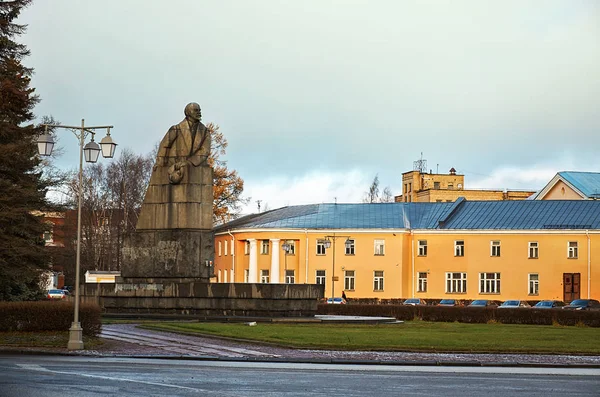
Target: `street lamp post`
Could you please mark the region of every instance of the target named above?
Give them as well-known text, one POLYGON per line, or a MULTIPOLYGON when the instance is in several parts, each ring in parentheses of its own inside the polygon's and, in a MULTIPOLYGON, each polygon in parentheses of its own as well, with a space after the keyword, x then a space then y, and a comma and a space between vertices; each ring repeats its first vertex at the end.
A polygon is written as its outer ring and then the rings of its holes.
POLYGON ((349 249, 352 245, 352 241, 350 240, 350 236, 343 236, 334 234, 332 235, 326 235, 323 243, 325 249, 329 249, 332 245, 333 240, 332 267, 332 287, 331 294, 332 300, 335 296, 334 288, 336 279, 335 276, 335 247, 337 238, 346 238, 345 248, 349 249))
POLYGON ((80 275, 81 233, 81 213, 83 190, 83 159, 85 156, 85 161, 91 163, 95 163, 101 151, 104 158, 113 158, 117 144, 113 142, 110 133, 110 129, 114 126, 100 126, 86 127, 82 118, 81 127, 44 124, 45 128, 45 132, 39 136, 37 141, 39 154, 45 156, 51 155, 54 144, 53 136, 48 133, 48 127, 53 128, 61 128, 70 129, 79 141, 79 181, 78 204, 77 240, 76 259, 74 320, 69 331, 69 339, 67 348, 70 350, 83 350, 82 329, 79 319, 80 275), (101 140, 100 147, 94 140, 95 130, 100 129, 107 129, 107 135, 101 140), (88 134, 92 134, 91 141, 84 146, 85 139, 88 134))
POLYGON ((286 241, 283 245, 282 243, 282 248, 285 253, 284 256, 284 283, 287 283, 287 257, 289 252, 291 248, 291 244, 290 244, 286 241))

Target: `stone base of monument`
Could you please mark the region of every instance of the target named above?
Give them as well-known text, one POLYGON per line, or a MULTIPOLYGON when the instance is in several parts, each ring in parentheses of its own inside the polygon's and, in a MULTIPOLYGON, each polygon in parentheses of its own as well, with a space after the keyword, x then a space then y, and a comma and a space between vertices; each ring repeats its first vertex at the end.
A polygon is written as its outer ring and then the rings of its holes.
POLYGON ((81 302, 97 303, 105 313, 132 313, 177 314, 207 316, 303 317, 316 315, 318 301, 324 297, 324 285, 308 284, 262 284, 228 283, 178 282, 170 283, 127 283, 105 284, 86 284, 81 286, 81 302))
POLYGON ((209 282, 212 272, 212 260, 214 256, 214 237, 212 231, 172 229, 174 230, 137 230, 126 237, 122 251, 123 261, 121 273, 127 282, 148 284, 148 283, 169 281, 174 282, 199 281, 209 282))

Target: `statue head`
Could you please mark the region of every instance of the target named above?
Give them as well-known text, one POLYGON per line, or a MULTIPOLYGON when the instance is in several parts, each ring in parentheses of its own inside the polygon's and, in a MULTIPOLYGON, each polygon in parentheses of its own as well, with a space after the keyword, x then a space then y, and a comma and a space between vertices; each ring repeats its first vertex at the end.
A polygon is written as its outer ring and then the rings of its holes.
POLYGON ((196 122, 201 120, 201 112, 200 105, 196 103, 192 102, 192 103, 187 104, 184 110, 184 113, 187 119, 190 119, 196 122))

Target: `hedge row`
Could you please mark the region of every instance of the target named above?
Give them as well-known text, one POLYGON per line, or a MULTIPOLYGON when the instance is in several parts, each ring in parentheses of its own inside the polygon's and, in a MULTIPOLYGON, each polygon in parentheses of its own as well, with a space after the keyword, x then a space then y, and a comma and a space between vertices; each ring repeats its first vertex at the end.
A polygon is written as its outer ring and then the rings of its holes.
MULTIPOLYGON (((73 303, 50 301, 32 301, 30 302, 0 302, 0 332, 13 331, 25 331, 29 332, 44 331, 66 331, 70 328, 74 318, 74 308, 73 303)), ((99 306, 90 304, 80 304, 79 311, 79 319, 83 330, 83 334, 89 336, 95 336, 99 334, 101 330, 101 310, 99 306)))
POLYGON ((581 311, 554 309, 508 308, 451 307, 435 306, 421 306, 356 304, 344 305, 318 304, 317 314, 328 315, 373 316, 393 317, 399 320, 407 321, 418 319, 425 321, 444 322, 481 323, 496 322, 506 324, 559 325, 575 325, 582 324, 592 327, 600 327, 600 311, 581 311))

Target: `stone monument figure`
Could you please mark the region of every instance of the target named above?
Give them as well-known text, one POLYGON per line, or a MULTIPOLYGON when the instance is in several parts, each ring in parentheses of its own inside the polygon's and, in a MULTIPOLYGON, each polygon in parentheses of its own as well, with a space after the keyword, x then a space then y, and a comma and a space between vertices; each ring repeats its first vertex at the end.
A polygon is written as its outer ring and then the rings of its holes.
POLYGON ((127 239, 123 249, 122 277, 137 280, 177 279, 181 281, 200 279, 207 282, 212 271, 210 266, 214 257, 212 228, 213 224, 213 171, 207 162, 211 148, 211 139, 210 132, 201 122, 201 109, 197 103, 189 103, 184 110, 185 118, 179 123, 170 127, 160 144, 147 191, 140 212, 135 232, 127 239))

